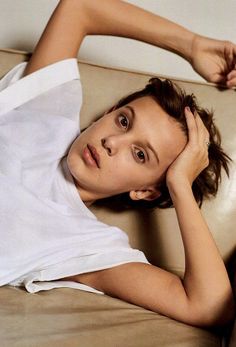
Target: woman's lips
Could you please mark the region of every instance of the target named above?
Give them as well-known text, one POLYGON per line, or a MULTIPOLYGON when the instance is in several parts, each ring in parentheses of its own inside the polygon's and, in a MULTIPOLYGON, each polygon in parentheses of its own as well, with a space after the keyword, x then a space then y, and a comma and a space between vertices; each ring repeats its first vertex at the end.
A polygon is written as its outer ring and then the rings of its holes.
POLYGON ((100 168, 99 164, 100 162, 100 158, 94 146, 88 144, 84 149, 83 152, 83 158, 88 165, 94 167, 100 168))

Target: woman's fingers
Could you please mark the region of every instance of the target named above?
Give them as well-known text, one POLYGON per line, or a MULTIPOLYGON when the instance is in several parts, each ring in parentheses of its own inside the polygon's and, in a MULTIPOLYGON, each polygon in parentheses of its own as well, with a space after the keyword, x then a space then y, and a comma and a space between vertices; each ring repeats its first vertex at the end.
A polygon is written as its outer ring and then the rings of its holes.
POLYGON ((199 164, 199 172, 201 171, 208 166, 209 162, 208 152, 209 142, 209 133, 203 122, 201 118, 197 112, 193 113, 187 109, 186 110, 186 119, 189 132, 189 149, 191 149, 192 153, 194 156, 195 163, 198 167, 199 164))
POLYGON ((210 136, 208 131, 203 122, 201 118, 197 113, 196 115, 196 122, 198 130, 198 142, 199 154, 198 154, 200 162, 201 162, 201 171, 206 168, 209 164, 209 156, 208 151, 210 142, 209 138, 210 136))
POLYGON ((197 112, 193 114, 187 106, 185 110, 186 118, 186 120, 188 128, 189 142, 193 145, 201 145, 204 143, 209 142, 209 133, 204 124, 200 116, 199 116, 197 112))
POLYGON ((227 78, 226 85, 230 88, 235 87, 236 85, 236 45, 233 45, 233 47, 231 51, 231 56, 232 54, 231 61, 232 63, 229 69, 229 73, 227 74, 227 78))
POLYGON ((196 113, 195 117, 198 131, 198 138, 200 146, 202 144, 207 145, 205 144, 209 142, 209 133, 202 120, 200 116, 196 113))
POLYGON ((227 81, 226 83, 229 88, 235 87, 236 85, 236 70, 232 70, 227 76, 227 81))
POLYGON ((236 58, 236 45, 231 42, 227 42, 225 48, 224 52, 225 56, 225 60, 227 64, 228 72, 229 72, 235 68, 236 58))
POLYGON ((186 121, 188 129, 188 142, 193 145, 196 144, 197 144, 197 127, 195 118, 189 107, 185 107, 185 113, 186 121))

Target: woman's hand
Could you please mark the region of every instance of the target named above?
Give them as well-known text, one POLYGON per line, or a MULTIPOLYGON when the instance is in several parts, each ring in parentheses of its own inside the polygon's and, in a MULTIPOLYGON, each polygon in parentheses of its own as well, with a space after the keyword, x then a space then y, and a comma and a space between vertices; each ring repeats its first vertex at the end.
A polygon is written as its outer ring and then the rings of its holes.
POLYGON ((197 178, 201 171, 207 167, 209 163, 208 154, 209 138, 209 134, 200 117, 197 113, 193 115, 193 114, 187 106, 185 109, 185 113, 188 129, 188 141, 184 149, 176 159, 170 166, 167 172, 166 180, 168 188, 177 187, 179 188, 185 186, 186 184, 192 186, 193 181, 197 178))
POLYGON ((191 57, 190 62, 192 65, 193 69, 209 82, 217 83, 226 85, 227 87, 231 88, 236 86, 236 45, 231 42, 212 39, 198 35, 195 35, 192 42, 191 57))

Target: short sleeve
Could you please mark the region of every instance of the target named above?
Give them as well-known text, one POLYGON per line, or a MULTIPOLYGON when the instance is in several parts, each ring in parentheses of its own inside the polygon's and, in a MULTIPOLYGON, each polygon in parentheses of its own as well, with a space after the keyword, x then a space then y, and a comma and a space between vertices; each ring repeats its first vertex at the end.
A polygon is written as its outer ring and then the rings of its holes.
POLYGON ((87 285, 77 282, 62 280, 58 280, 58 279, 69 276, 69 273, 75 274, 92 272, 107 269, 129 263, 137 262, 146 264, 150 264, 143 252, 136 249, 128 248, 122 249, 116 250, 111 249, 103 252, 87 256, 80 259, 76 258, 71 259, 55 266, 50 267, 42 271, 32 273, 24 279, 23 283, 27 291, 31 293, 39 292, 39 291, 62 287, 78 289, 99 294, 104 294, 104 292, 96 290, 96 289, 87 285), (78 269, 78 263, 80 263, 79 268, 80 268, 79 272, 75 270, 78 269))
MULTIPOLYGON (((11 154, 11 164, 17 169, 13 172, 17 178, 21 175, 24 184, 32 188, 42 182, 43 175, 47 175, 49 183, 54 173, 55 168, 61 159, 67 152, 72 142, 79 133, 79 117, 82 104, 82 91, 78 66, 77 59, 73 58, 60 61, 40 69, 26 76, 22 77, 27 66, 26 62, 20 63, 7 73, 0 82, 0 145, 7 149, 11 154), (18 162, 22 162, 21 173, 19 167, 18 162)), ((8 155, 0 158, 1 167, 10 168, 6 164, 8 160, 8 155)))
POLYGON ((80 79, 80 75, 77 60, 74 58, 70 58, 52 64, 38 70, 26 76, 22 77, 28 62, 20 63, 7 73, 0 82, 0 117, 5 114, 15 109, 22 109, 23 106, 25 110, 60 115, 71 119, 72 118, 78 116, 82 103, 82 91, 80 79))
MULTIPOLYGON (((49 290, 55 288, 64 287, 78 289, 100 294, 104 294, 103 292, 99 291, 92 287, 79 283, 63 280, 57 280, 71 275, 91 272, 108 269, 114 267, 124 264, 136 262, 150 264, 143 252, 137 249, 134 249, 129 246, 110 247, 110 249, 98 251, 93 254, 85 255, 79 258, 75 257, 57 264, 54 266, 50 266, 43 270, 32 273, 24 279, 23 283, 27 291, 33 293, 45 290, 49 290)), ((125 240, 128 237, 122 232, 125 240)))

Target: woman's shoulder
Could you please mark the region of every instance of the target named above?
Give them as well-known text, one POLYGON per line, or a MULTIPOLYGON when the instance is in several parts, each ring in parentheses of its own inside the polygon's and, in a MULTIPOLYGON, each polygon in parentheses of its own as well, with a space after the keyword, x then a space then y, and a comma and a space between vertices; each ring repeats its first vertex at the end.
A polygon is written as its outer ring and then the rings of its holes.
POLYGON ((0 82, 0 101, 1 109, 0 114, 6 113, 29 102, 34 101, 30 106, 30 104, 26 105, 31 107, 32 112, 35 105, 35 110, 40 111, 41 108, 51 113, 64 114, 64 116, 71 113, 77 114, 81 107, 82 103, 82 89, 80 81, 80 77, 77 59, 72 58, 63 60, 43 68, 25 77, 23 75, 27 62, 20 63, 7 73, 0 82))

